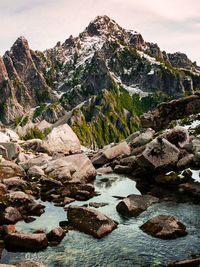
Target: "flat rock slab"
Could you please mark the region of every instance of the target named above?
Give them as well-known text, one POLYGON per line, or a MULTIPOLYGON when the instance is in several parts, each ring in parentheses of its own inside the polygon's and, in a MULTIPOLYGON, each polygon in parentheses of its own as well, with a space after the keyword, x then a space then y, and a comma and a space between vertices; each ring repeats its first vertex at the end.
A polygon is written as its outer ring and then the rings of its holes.
POLYGON ((17 233, 12 233, 7 235, 5 239, 5 247, 10 250, 19 251, 36 251, 41 250, 47 247, 48 243, 48 241, 46 236, 47 235, 42 233, 40 234, 32 234, 28 233, 16 232, 17 233))
POLYGON ((100 238, 107 234, 113 230, 117 227, 117 223, 115 222, 110 218, 106 216, 100 212, 96 210, 84 207, 76 206, 77 205, 72 205, 68 207, 67 213, 67 217, 70 225, 71 225, 76 229, 91 235, 96 238, 100 238))
POLYGON ((186 226, 180 222, 176 220, 173 216, 169 215, 159 215, 152 218, 143 224, 140 228, 143 231, 155 237, 163 239, 173 239, 187 235, 186 228, 186 226))
POLYGON ((122 214, 126 216, 136 217, 137 216, 144 211, 151 205, 154 203, 156 203, 160 200, 159 199, 153 196, 149 195, 138 195, 132 194, 125 198, 120 202, 118 204, 116 207, 117 211, 122 214))

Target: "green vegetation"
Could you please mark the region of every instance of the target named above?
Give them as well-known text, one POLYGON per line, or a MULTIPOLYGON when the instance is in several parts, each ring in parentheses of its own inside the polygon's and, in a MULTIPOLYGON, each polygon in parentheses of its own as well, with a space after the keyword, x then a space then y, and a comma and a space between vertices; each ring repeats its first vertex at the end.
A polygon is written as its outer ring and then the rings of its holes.
POLYGON ((42 104, 40 107, 36 108, 33 115, 33 119, 34 119, 41 115, 41 113, 45 110, 46 106, 46 104, 42 104))
POLYGON ((39 139, 43 140, 51 131, 51 129, 49 128, 47 128, 42 131, 37 127, 35 126, 36 127, 27 129, 27 131, 25 135, 23 136, 19 134, 20 139, 23 140, 35 139, 39 139))
POLYGON ((76 109, 74 110, 71 118, 68 123, 69 123, 83 145, 92 147, 94 148, 95 146, 102 147, 107 144, 113 142, 118 142, 123 139, 129 136, 130 134, 138 129, 140 124, 137 116, 135 112, 132 104, 132 100, 128 92, 122 87, 118 88, 117 84, 113 82, 113 84, 109 92, 105 89, 101 91, 98 95, 92 98, 89 105, 85 105, 80 109, 76 109))
POLYGON ((21 121, 20 126, 22 126, 22 127, 26 125, 29 119, 29 117, 27 116, 21 121))

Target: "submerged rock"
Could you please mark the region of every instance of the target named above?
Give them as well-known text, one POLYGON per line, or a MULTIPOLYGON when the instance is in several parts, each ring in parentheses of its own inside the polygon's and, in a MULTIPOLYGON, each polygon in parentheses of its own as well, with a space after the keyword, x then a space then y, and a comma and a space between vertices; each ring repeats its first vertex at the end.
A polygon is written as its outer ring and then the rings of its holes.
POLYGON ((42 234, 32 234, 28 233, 16 232, 17 233, 12 233, 8 234, 5 238, 5 245, 6 249, 16 251, 36 251, 41 250, 47 247, 48 243, 48 238, 47 240, 46 234, 40 233, 42 234))
POLYGON ((71 225, 75 228, 81 231, 91 235, 97 238, 100 238, 107 234, 113 230, 117 227, 117 223, 108 217, 96 210, 84 207, 76 206, 77 205, 72 205, 68 207, 67 213, 67 217, 70 225, 71 225))
POLYGON ((125 198, 120 202, 118 204, 116 207, 117 211, 122 214, 127 216, 131 216, 135 217, 137 216, 144 211, 151 205, 154 203, 156 203, 160 200, 159 199, 153 196, 149 195, 138 195, 132 194, 125 198))
POLYGON ((177 267, 181 266, 186 267, 198 267, 200 264, 200 257, 196 257, 198 258, 184 260, 180 261, 178 261, 171 263, 168 264, 168 267, 174 267, 178 266, 177 267))
POLYGON ((140 228, 143 231, 155 237, 163 239, 172 239, 180 237, 187 235, 186 228, 186 226, 180 222, 176 220, 173 216, 169 215, 159 215, 152 218, 143 224, 140 228))

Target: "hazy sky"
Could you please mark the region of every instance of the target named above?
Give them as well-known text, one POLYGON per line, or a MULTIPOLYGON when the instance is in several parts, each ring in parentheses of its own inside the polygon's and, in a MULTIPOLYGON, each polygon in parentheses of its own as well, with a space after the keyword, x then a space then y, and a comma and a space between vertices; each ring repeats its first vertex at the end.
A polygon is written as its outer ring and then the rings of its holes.
POLYGON ((54 46, 58 40, 62 42, 71 35, 77 36, 97 15, 107 15, 113 19, 121 26, 127 29, 135 30, 141 33, 146 41, 158 43, 162 50, 169 52, 173 52, 178 51, 186 53, 192 61, 196 61, 200 66, 200 0, 104 0, 0 0, 0 55, 3 55, 5 51, 9 49, 17 38, 22 35, 28 39, 31 49, 43 50, 54 46))

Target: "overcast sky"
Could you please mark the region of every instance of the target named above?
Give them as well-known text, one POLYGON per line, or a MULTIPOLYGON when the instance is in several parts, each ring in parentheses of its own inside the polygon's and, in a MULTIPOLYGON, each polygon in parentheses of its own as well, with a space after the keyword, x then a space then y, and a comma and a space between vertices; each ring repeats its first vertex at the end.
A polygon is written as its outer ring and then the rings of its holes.
POLYGON ((0 55, 2 56, 12 45, 17 38, 22 35, 27 38, 31 49, 38 50, 43 50, 54 46, 59 41, 64 42, 71 34, 76 36, 98 15, 107 15, 113 19, 121 26, 127 29, 135 30, 141 33, 146 41, 158 43, 161 49, 170 52, 174 52, 178 51, 186 53, 192 61, 196 61, 200 66, 200 0, 104 0, 0 0, 0 55))

